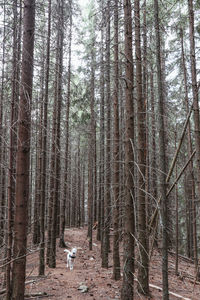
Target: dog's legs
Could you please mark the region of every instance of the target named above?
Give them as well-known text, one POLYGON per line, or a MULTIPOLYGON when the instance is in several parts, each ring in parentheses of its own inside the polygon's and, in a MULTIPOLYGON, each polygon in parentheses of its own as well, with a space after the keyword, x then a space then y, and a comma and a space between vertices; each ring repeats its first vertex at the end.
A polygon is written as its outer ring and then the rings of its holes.
POLYGON ((71 258, 69 262, 70 271, 73 270, 73 266, 71 258))

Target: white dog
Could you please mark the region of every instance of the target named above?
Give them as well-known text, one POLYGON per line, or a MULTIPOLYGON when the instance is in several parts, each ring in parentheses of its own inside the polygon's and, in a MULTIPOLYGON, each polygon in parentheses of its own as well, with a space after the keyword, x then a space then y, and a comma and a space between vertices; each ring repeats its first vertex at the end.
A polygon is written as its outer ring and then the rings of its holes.
POLYGON ((73 270, 74 261, 76 257, 77 249, 78 248, 72 248, 72 250, 70 251, 66 249, 63 251, 68 253, 67 256, 67 265, 65 265, 71 269, 69 270, 73 270))

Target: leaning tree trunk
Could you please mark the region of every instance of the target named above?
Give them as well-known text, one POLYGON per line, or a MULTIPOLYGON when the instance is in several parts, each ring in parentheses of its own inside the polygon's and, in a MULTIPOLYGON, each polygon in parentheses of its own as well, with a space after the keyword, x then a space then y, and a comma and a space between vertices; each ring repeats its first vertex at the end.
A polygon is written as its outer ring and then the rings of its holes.
POLYGON ((14 252, 13 275, 13 290, 12 299, 15 300, 24 299, 25 282, 26 262, 27 236, 28 213, 27 208, 28 208, 29 190, 29 177, 30 155, 30 144, 31 108, 32 89, 33 71, 33 59, 34 39, 35 17, 35 0, 24 0, 24 14, 23 25, 24 23, 22 62, 22 73, 20 97, 18 122, 18 143, 17 148, 16 171, 16 201, 14 227, 15 236, 14 237, 14 252))
POLYGON ((134 175, 134 154, 133 150, 134 130, 134 119, 133 96, 133 68, 132 45, 132 19, 131 12, 132 14, 131 4, 130 0, 124 0, 123 4, 124 8, 124 21, 125 25, 124 29, 125 33, 125 81, 126 79, 125 100, 126 117, 125 122, 125 185, 124 216, 126 216, 124 220, 123 249, 124 247, 123 262, 123 279, 121 295, 121 300, 131 300, 133 299, 134 259, 134 228, 135 224, 134 215, 134 207, 133 203, 134 199, 134 183, 133 179, 134 175))
POLYGON ((165 137, 164 114, 164 94, 162 73, 161 64, 161 49, 160 34, 159 13, 158 0, 154 0, 154 16, 156 35, 156 61, 157 69, 158 91, 158 115, 159 137, 159 153, 160 175, 160 181, 161 203, 162 230, 162 269, 163 291, 163 300, 169 300, 168 287, 168 236, 167 232, 168 218, 168 199, 166 195, 167 191, 167 187, 166 178, 167 170, 166 166, 167 164, 166 160, 165 145, 165 137))

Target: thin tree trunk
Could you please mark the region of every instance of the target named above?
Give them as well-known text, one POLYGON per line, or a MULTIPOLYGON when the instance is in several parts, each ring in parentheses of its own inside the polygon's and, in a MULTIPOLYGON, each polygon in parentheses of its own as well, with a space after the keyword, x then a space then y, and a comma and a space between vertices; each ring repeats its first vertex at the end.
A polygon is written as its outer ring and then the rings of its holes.
POLYGON ((39 263, 39 275, 44 275, 45 273, 45 214, 46 204, 45 206, 46 200, 46 180, 47 158, 47 154, 46 156, 47 148, 47 138, 48 120, 47 122, 48 114, 48 103, 49 81, 49 74, 50 52, 50 48, 51 26, 51 0, 49 0, 48 11, 48 22, 47 43, 46 54, 45 87, 44 104, 43 131, 43 136, 42 157, 42 180, 41 187, 42 185, 41 191, 42 195, 41 196, 40 217, 40 234, 41 238, 40 242, 39 263))
MULTIPOLYGON (((194 118, 195 136, 194 134, 195 140, 196 156, 197 178, 197 189, 198 201, 200 198, 200 122, 199 111, 198 94, 197 79, 196 64, 195 49, 194 28, 194 19, 193 0, 188 0, 189 25, 190 48, 190 62, 191 66, 192 86, 193 101, 194 115, 193 113, 194 118)), ((198 257, 197 248, 198 248, 196 236, 196 230, 195 223, 193 223, 194 249, 195 252, 194 255, 196 271, 199 278, 200 276, 198 268, 198 257)), ((195 222, 195 204, 193 201, 193 222, 195 222)))
MULTIPOLYGON (((195 194, 195 183, 194 176, 193 161, 190 162, 189 169, 190 187, 191 193, 187 193, 188 190, 186 190, 186 195, 189 195, 188 201, 188 205, 189 223, 189 234, 189 257, 194 257, 195 263, 195 269, 197 266, 197 244, 196 223, 196 215, 195 194)), ((189 112, 189 108, 188 87, 188 83, 186 65, 185 58, 184 43, 183 36, 183 32, 182 28, 180 33, 181 41, 181 51, 183 70, 184 80, 185 102, 186 113, 188 114, 189 112)), ((190 121, 188 121, 187 132, 187 137, 188 143, 187 141, 188 158, 188 160, 193 151, 191 133, 191 128, 190 121)))
MULTIPOLYGON (((178 196, 178 184, 176 184, 175 189, 175 208, 176 214, 175 237, 175 273, 177 276, 179 275, 178 270, 178 261, 179 243, 179 214, 178 207, 179 209, 178 196)), ((176 150, 177 136, 177 127, 176 125, 175 138, 175 148, 176 150)), ((176 166, 175 173, 177 179, 177 164, 176 166)))
POLYGON ((92 250, 92 232, 94 211, 94 197, 95 195, 94 190, 95 192, 94 185, 94 178, 95 174, 94 170, 95 166, 95 133, 95 113, 94 109, 95 99, 94 89, 95 81, 95 55, 94 51, 95 43, 94 29, 93 27, 92 38, 92 42, 91 63, 91 88, 90 95, 91 99, 90 106, 91 117, 90 124, 90 141, 88 154, 89 154, 88 175, 88 226, 89 246, 89 250, 92 250))
POLYGON ((106 107, 107 111, 106 122, 106 165, 105 186, 105 210, 104 231, 104 235, 102 253, 102 267, 108 268, 108 255, 110 247, 110 241, 109 237, 110 229, 111 215, 110 217, 111 207, 111 118, 110 83, 110 1, 108 0, 106 7, 106 68, 105 72, 106 94, 106 107))
POLYGON ((81 226, 84 226, 85 222, 85 164, 83 161, 82 166, 82 174, 81 178, 82 184, 81 183, 82 188, 81 195, 81 226))
MULTIPOLYGON (((3 164, 3 143, 4 145, 3 138, 3 118, 4 116, 3 111, 4 103, 5 83, 5 50, 6 42, 5 44, 6 30, 5 32, 6 27, 5 23, 6 15, 6 9, 5 2, 4 0, 3 7, 3 39, 2 60, 1 85, 0 107, 0 162, 2 166, 3 164)), ((4 229, 5 219, 4 221, 5 215, 5 208, 4 210, 5 205, 4 200, 2 196, 3 192, 3 182, 2 184, 3 176, 3 168, 1 168, 0 171, 0 207, 2 208, 0 211, 0 247, 3 243, 5 230, 4 229)))
POLYGON ((118 62, 119 58, 118 51, 118 0, 115 0, 114 13, 114 75, 115 73, 114 82, 113 102, 114 118, 114 150, 113 148, 114 156, 114 171, 113 180, 114 190, 113 195, 114 193, 113 214, 113 227, 114 231, 113 244, 113 274, 112 279, 119 280, 121 276, 120 273, 120 269, 119 246, 119 201, 120 197, 119 192, 119 182, 120 184, 119 175, 119 105, 118 101, 119 79, 119 73, 118 62))
POLYGON ((125 33, 125 77, 126 82, 125 95, 125 106, 126 110, 125 125, 125 189, 124 212, 124 223, 123 246, 124 251, 123 258, 123 280, 121 294, 121 300, 133 300, 133 287, 134 279, 133 275, 134 271, 134 231, 135 227, 134 210, 134 184, 133 180, 134 174, 134 154, 133 150, 134 130, 134 118, 133 95, 133 68, 132 45, 132 13, 131 4, 130 0, 124 0, 123 4, 124 10, 124 21, 125 25, 124 29, 125 33))
POLYGON ((60 201, 59 202, 60 196, 60 121, 61 115, 62 93, 62 83, 63 61, 63 41, 64 37, 63 26, 64 22, 63 9, 63 0, 58 0, 58 12, 59 12, 58 16, 59 20, 58 22, 57 51, 57 62, 56 83, 56 88, 55 97, 54 101, 58 103, 54 106, 56 106, 56 110, 54 111, 55 115, 55 141, 54 139, 55 145, 55 173, 53 174, 55 177, 54 181, 53 200, 52 216, 51 233, 50 250, 49 263, 49 267, 54 268, 56 267, 56 242, 59 211, 60 211, 59 207, 60 201))
POLYGON ((15 300, 24 299, 25 282, 26 260, 27 236, 28 213, 27 208, 29 196, 29 177, 30 155, 30 144, 31 108, 32 89, 33 71, 33 59, 34 39, 35 17, 35 0, 24 0, 24 16, 23 23, 24 29, 23 40, 22 73, 19 109, 18 138, 16 168, 16 202, 14 226, 15 237, 14 238, 14 257, 15 259, 13 265, 13 290, 12 299, 15 300))
POLYGON ((166 167, 167 163, 166 160, 165 145, 165 141, 164 110, 164 97, 163 82, 161 66, 161 51, 160 32, 159 13, 158 0, 154 0, 154 18, 156 34, 156 63, 157 69, 158 91, 158 110, 159 142, 159 147, 160 181, 161 203, 162 228, 162 273, 163 295, 163 300, 169 300, 168 281, 168 236, 167 232, 168 218, 168 199, 166 195, 167 193, 167 185, 166 176, 167 172, 166 167))
POLYGON ((12 92, 10 126, 9 158, 8 181, 8 190, 7 194, 8 202, 7 225, 7 262, 8 264, 6 268, 6 300, 11 300, 11 281, 10 277, 11 267, 10 261, 11 261, 12 252, 13 232, 12 234, 13 226, 13 222, 14 214, 13 214, 15 190, 15 183, 16 177, 15 179, 16 159, 16 143, 17 145, 16 133, 17 127, 16 129, 17 113, 16 115, 19 95, 18 92, 18 83, 17 79, 19 75, 19 68, 17 67, 18 59, 18 52, 16 48, 17 42, 17 35, 19 29, 17 25, 17 0, 13 4, 13 14, 14 18, 13 25, 13 62, 12 67, 13 65, 12 84, 12 92))
MULTIPOLYGON (((100 158, 99 179, 99 210, 98 219, 97 236, 97 240, 101 240, 101 254, 103 250, 103 239, 104 217, 104 195, 105 191, 104 178, 105 168, 104 170, 105 152, 105 124, 104 126, 105 119, 104 114, 105 116, 104 103, 104 46, 103 48, 104 42, 104 34, 103 25, 101 28, 101 55, 100 76, 100 158)), ((104 15, 103 9, 104 1, 102 0, 101 3, 101 11, 102 23, 103 21, 103 13, 104 15)))
POLYGON ((135 11, 135 36, 136 58, 136 70, 137 100, 138 138, 138 165, 139 167, 138 178, 138 226, 139 251, 140 263, 138 273, 138 284, 137 288, 140 294, 149 295, 149 285, 148 254, 148 243, 146 223, 146 195, 145 190, 146 156, 146 99, 143 98, 142 84, 142 61, 141 52, 140 29, 140 0, 135 0, 134 13, 135 11))
POLYGON ((72 1, 70 0, 69 3, 70 16, 69 33, 69 46, 68 50, 69 54, 68 63, 68 68, 67 89, 67 95, 66 116, 66 125, 65 123, 66 129, 65 127, 66 133, 65 154, 65 158, 64 177, 63 198, 61 202, 61 206, 60 225, 60 239, 59 246, 62 247, 66 247, 65 241, 64 240, 65 220, 66 203, 66 199, 68 195, 68 187, 69 189, 68 182, 68 168, 69 152, 68 154, 69 148, 69 119, 70 107, 71 87, 71 54, 72 34, 72 1))
MULTIPOLYGON (((151 180, 151 192, 153 199, 153 205, 151 205, 155 208, 150 210, 152 212, 154 212, 154 209, 156 209, 155 200, 156 202, 158 194, 157 189, 157 169, 156 156, 157 158, 156 151, 157 151, 156 146, 156 129, 155 110, 155 106, 154 87, 154 82, 153 69, 151 64, 150 86, 151 86, 150 90, 151 96, 151 114, 152 118, 151 122, 152 126, 151 125, 152 137, 152 153, 151 180)), ((157 229, 156 222, 153 223, 153 228, 149 228, 149 231, 155 230, 155 238, 157 229)), ((155 240, 156 243, 156 237, 154 240, 155 240)))

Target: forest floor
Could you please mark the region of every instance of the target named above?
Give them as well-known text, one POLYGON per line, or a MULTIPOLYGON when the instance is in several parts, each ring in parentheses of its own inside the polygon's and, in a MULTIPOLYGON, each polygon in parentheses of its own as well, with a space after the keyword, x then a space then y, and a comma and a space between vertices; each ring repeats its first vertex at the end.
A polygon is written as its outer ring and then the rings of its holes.
MULTIPOLYGON (((51 269, 46 267, 45 276, 41 277, 37 276, 38 270, 38 253, 37 248, 32 254, 27 256, 26 299, 48 299, 65 300, 69 299, 76 300, 115 300, 120 299, 120 291, 122 280, 118 281, 112 280, 112 253, 109 254, 110 263, 108 269, 101 268, 100 244, 96 239, 96 232, 94 232, 93 248, 92 252, 88 250, 87 232, 87 228, 75 229, 74 228, 65 230, 65 240, 71 248, 76 246, 78 249, 73 272, 66 268, 66 255, 63 248, 57 247, 57 252, 56 269, 51 269), (82 293, 78 288, 82 285, 88 286, 88 292, 82 293), (41 297, 39 296, 41 292, 41 297)), ((194 266, 190 262, 183 258, 179 258, 179 276, 175 276, 175 260, 174 255, 169 255, 169 290, 177 295, 170 294, 170 300, 179 299, 196 300, 200 300, 200 282, 195 282, 194 271, 194 266)), ((139 295, 135 288, 135 293, 134 300, 144 300, 148 299, 157 300, 162 299, 162 293, 161 256, 158 251, 154 251, 150 265, 150 287, 151 297, 146 297, 139 295)), ((122 255, 122 248, 121 250, 121 257, 122 255)))

